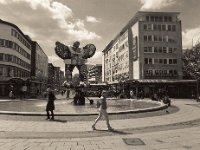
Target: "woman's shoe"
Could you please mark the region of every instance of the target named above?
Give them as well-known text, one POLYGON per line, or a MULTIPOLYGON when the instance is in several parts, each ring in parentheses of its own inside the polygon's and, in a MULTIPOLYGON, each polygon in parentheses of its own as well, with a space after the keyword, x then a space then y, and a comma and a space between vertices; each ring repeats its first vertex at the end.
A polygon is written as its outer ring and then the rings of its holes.
POLYGON ((95 130, 96 130, 95 125, 92 125, 92 129, 95 130))

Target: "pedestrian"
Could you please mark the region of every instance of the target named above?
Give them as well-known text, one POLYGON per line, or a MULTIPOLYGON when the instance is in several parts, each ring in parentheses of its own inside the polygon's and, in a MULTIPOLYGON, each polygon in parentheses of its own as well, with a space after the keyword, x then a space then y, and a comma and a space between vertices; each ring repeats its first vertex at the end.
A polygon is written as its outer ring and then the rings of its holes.
POLYGON ((165 95, 167 96, 164 96, 163 101, 163 103, 167 105, 168 107, 171 106, 171 99, 170 101, 169 96, 165 95))
POLYGON ((14 95, 12 89, 9 93, 9 97, 10 99, 14 99, 14 95))
POLYGON ((99 104, 98 111, 99 109, 99 114, 94 123, 92 126, 92 129, 95 130, 96 130, 95 126, 97 122, 101 119, 102 115, 105 117, 106 123, 109 131, 111 131, 114 129, 110 126, 107 110, 107 104, 106 99, 107 95, 107 91, 103 90, 101 93, 101 96, 97 103, 99 104))
POLYGON ((66 98, 69 98, 70 93, 70 89, 68 87, 66 93, 66 98))
POLYGON ((130 90, 130 95, 129 93, 130 97, 129 95, 130 99, 134 99, 133 98, 134 95, 132 90, 130 90))
POLYGON ((47 118, 45 119, 49 120, 47 119, 54 120, 54 112, 53 112, 55 109, 54 101, 56 98, 52 90, 50 84, 47 89, 47 91, 48 101, 46 106, 47 118), (48 112, 51 112, 51 119, 50 117, 50 113, 48 112))

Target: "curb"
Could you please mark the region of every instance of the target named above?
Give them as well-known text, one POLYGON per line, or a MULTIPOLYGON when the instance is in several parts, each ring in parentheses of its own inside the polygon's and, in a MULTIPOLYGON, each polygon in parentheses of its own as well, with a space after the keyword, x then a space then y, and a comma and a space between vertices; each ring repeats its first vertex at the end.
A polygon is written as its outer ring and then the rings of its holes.
MULTIPOLYGON (((148 108, 139 109, 131 110, 122 111, 108 112, 108 114, 112 115, 123 114, 136 113, 140 113, 156 111, 164 109, 167 109, 168 107, 167 105, 160 102, 150 101, 147 102, 155 103, 159 104, 159 106, 148 108)), ((46 116, 46 112, 25 112, 9 111, 0 111, 0 115, 12 115, 29 116, 46 116)), ((56 115, 54 116, 83 116, 98 115, 98 113, 68 113, 62 112, 64 113, 58 112, 54 114, 56 115)))

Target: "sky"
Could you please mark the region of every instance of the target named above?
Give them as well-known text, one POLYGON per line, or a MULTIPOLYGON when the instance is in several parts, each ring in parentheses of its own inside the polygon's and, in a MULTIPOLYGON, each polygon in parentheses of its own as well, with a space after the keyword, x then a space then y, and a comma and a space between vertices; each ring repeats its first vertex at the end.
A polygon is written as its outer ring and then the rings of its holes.
POLYGON ((170 11, 175 12, 180 12, 180 17, 182 24, 182 40, 183 48, 190 48, 200 40, 200 15, 199 11, 200 5, 200 0, 0 0, 0 19, 15 24, 21 29, 23 33, 28 35, 35 41, 37 41, 49 58, 49 62, 54 64, 54 66, 59 67, 64 70, 64 61, 56 55, 54 50, 56 41, 60 41, 66 45, 72 45, 74 41, 80 41, 82 47, 90 43, 95 45, 97 49, 95 54, 92 58, 88 59, 88 64, 98 64, 102 62, 102 51, 107 45, 120 31, 135 14, 138 11, 162 11, 166 12, 170 11))

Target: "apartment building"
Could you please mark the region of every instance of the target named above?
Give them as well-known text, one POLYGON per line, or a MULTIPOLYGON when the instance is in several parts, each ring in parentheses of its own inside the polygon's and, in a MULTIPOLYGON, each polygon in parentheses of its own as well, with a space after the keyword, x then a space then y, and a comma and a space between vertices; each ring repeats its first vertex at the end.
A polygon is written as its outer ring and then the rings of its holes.
POLYGON ((92 66, 88 68, 88 82, 91 83, 96 83, 94 84, 98 83, 102 83, 102 64, 95 64, 97 65, 92 65, 92 66))
POLYGON ((41 47, 36 41, 32 41, 31 61, 31 68, 30 87, 32 96, 40 93, 40 94, 46 90, 48 78, 48 57, 45 53, 43 49, 41 47))
MULTIPOLYGON (((176 12, 150 12, 138 11, 135 15, 115 37, 114 39, 110 41, 103 51, 103 73, 104 71, 103 77, 104 81, 110 83, 110 84, 118 82, 132 81, 136 81, 140 83, 158 83, 162 84, 163 82, 168 83, 169 79, 171 84, 172 80, 175 82, 183 78, 182 65, 182 36, 181 21, 179 18, 180 13, 176 12)), ((145 86, 145 90, 150 87, 145 86)), ((156 85, 149 85, 154 87, 156 85)))
MULTIPOLYGON (((26 80, 30 77, 31 67, 31 39, 26 35, 15 25, 11 23, 1 20, 0 21, 0 72, 0 95, 3 96, 8 95, 9 90, 11 90, 10 87, 12 83, 10 83, 6 82, 12 78, 14 83, 18 82, 22 82, 26 80)), ((12 90, 18 91, 19 87, 17 86, 20 84, 16 84, 12 90)))

